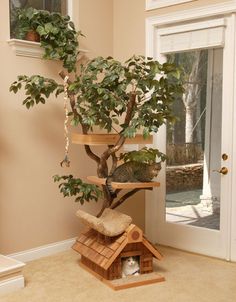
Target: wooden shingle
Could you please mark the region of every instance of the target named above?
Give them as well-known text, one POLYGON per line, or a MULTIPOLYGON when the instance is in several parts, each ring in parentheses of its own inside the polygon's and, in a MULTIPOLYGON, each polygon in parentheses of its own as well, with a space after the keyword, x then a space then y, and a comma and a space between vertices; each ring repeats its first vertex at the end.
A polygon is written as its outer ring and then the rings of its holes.
POLYGON ((73 246, 73 249, 80 253, 84 257, 96 264, 103 269, 107 270, 122 252, 128 244, 137 244, 134 242, 139 242, 143 244, 150 252, 155 258, 160 259, 163 257, 152 244, 143 236, 143 232, 136 226, 132 224, 127 229, 124 233, 118 236, 114 237, 107 237, 103 235, 92 229, 87 230, 82 232, 73 246), (135 235, 141 235, 135 240, 135 235))

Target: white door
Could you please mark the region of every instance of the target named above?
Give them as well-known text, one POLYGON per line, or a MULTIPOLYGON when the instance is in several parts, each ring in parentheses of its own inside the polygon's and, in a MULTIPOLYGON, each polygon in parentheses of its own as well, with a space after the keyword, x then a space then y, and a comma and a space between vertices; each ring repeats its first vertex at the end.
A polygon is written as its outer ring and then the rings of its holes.
POLYGON ((161 61, 170 61, 181 65, 186 72, 184 96, 175 102, 173 109, 179 120, 173 125, 167 125, 161 128, 158 134, 154 135, 154 146, 167 154, 168 159, 158 179, 161 183, 160 189, 147 193, 146 212, 146 230, 150 239, 161 244, 225 259, 230 259, 231 239, 231 224, 232 141, 233 115, 233 73, 232 30, 235 20, 230 17, 226 26, 225 20, 219 19, 213 20, 211 25, 200 22, 156 30, 156 47, 154 43, 156 57, 161 61))

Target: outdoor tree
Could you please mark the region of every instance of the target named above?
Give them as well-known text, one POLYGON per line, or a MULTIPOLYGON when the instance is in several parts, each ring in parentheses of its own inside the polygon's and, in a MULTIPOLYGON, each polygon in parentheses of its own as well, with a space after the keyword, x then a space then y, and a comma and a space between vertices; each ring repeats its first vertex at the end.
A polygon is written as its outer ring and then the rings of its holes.
POLYGON ((201 127, 197 127, 199 122, 198 117, 202 115, 206 111, 201 111, 206 108, 201 109, 201 103, 204 102, 202 93, 204 91, 206 84, 207 53, 207 51, 205 50, 200 51, 195 51, 187 52, 183 53, 179 53, 168 55, 168 61, 174 63, 182 68, 184 72, 182 73, 183 77, 183 81, 185 90, 182 97, 182 101, 184 106, 185 114, 185 143, 194 143, 197 139, 197 142, 201 142, 201 127), (195 138, 194 135, 194 130, 195 132, 195 138))
MULTIPOLYGON (((118 139, 112 144, 104 145, 104 149, 101 155, 97 154, 88 143, 84 145, 86 153, 90 159, 96 163, 98 178, 106 178, 114 172, 121 159, 126 162, 131 161, 150 164, 157 161, 158 156, 160 161, 165 159, 164 155, 156 149, 144 148, 138 151, 122 153, 122 147, 128 138, 133 138, 141 133, 144 139, 149 137, 151 133, 157 132, 160 126, 167 121, 172 123, 174 119, 171 106, 176 98, 184 92, 180 79, 180 70, 173 64, 167 63, 161 64, 151 58, 146 58, 142 56, 133 56, 124 63, 118 61, 111 57, 104 58, 99 56, 82 64, 75 62, 68 67, 64 64, 65 69, 59 72, 59 82, 39 75, 26 76, 21 74, 9 89, 16 94, 21 88, 25 90, 26 97, 23 102, 27 109, 39 104, 45 104, 47 100, 64 93, 70 104, 70 108, 66 115, 66 119, 70 119, 71 125, 79 128, 83 135, 89 135, 99 127, 107 132, 116 134, 118 139)), ((116 189, 116 197, 111 195, 105 183, 101 186, 85 182, 79 178, 69 175, 55 175, 53 180, 60 182, 59 186, 63 196, 75 196, 77 201, 82 204, 86 201, 97 201, 99 198, 103 200, 101 210, 98 215, 101 215, 105 208, 115 208, 141 189, 135 187, 122 195, 122 189, 116 189)), ((63 49, 64 53, 60 53, 59 59, 70 56, 74 57, 78 55, 78 44, 76 48, 63 49)), ((38 33, 44 37, 49 29, 51 39, 55 31, 52 23, 49 28, 46 23, 44 29, 41 24, 38 33)), ((74 26, 66 18, 67 26, 66 33, 68 38, 68 29, 74 31, 74 26)), ((61 164, 66 166, 70 165, 67 151, 65 157, 61 164)), ((43 45, 47 49, 44 38, 43 45)))

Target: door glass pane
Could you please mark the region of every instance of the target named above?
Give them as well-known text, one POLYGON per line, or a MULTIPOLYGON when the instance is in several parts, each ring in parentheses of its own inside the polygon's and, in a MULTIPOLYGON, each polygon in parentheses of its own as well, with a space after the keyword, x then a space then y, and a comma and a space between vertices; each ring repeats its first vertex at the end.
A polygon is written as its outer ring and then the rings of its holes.
POLYGON ((183 97, 178 99, 172 107, 178 119, 174 125, 167 125, 167 154, 168 158, 166 172, 166 221, 174 223, 178 223, 219 230, 220 226, 220 188, 221 174, 215 171, 220 169, 221 165, 221 123, 222 89, 222 73, 223 49, 213 49, 169 54, 167 60, 181 65, 185 72, 185 91, 183 97))

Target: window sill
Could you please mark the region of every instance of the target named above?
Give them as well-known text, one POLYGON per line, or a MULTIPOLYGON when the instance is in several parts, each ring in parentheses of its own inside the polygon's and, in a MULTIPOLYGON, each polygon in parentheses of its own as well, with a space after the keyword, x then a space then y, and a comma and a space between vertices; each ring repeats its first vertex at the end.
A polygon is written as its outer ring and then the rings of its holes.
MULTIPOLYGON (((31 57, 34 58, 42 58, 44 51, 40 46, 40 43, 36 42, 29 41, 17 39, 11 39, 7 41, 9 45, 10 45, 17 56, 31 57)), ((89 51, 82 49, 80 49, 80 51, 82 54, 82 55, 89 51)), ((79 59, 81 57, 80 55, 79 59)))
POLYGON ((43 49, 40 47, 40 43, 36 42, 29 41, 16 39, 10 39, 9 41, 8 39, 8 43, 12 48, 17 56, 21 56, 37 58, 42 58, 43 53, 43 49))

